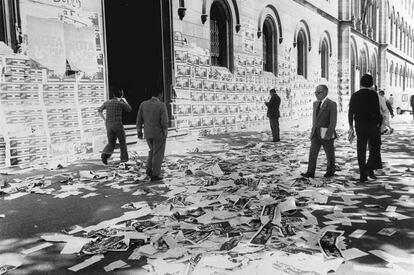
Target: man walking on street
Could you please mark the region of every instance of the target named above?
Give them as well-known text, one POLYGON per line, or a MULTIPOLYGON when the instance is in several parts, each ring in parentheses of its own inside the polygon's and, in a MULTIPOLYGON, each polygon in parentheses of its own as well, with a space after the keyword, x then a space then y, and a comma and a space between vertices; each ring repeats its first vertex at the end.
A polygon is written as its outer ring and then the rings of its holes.
POLYGON ((269 101, 270 102, 265 102, 266 105, 268 109, 267 112, 267 117, 269 117, 270 125, 272 133, 273 140, 271 141, 275 142, 279 142, 280 140, 280 136, 279 121, 280 113, 279 109, 281 101, 281 98, 276 94, 276 90, 272 88, 269 92, 271 97, 269 101))
POLYGON ((349 127, 349 132, 353 134, 354 130, 353 123, 355 119, 355 128, 357 139, 357 153, 360 177, 360 182, 364 182, 368 180, 368 177, 375 179, 374 169, 382 169, 382 164, 380 152, 381 142, 381 136, 380 129, 382 120, 380 110, 380 106, 378 94, 372 89, 373 84, 373 79, 371 75, 366 74, 361 77, 360 83, 361 89, 353 94, 350 99, 348 115, 349 127), (366 163, 366 151, 368 142, 369 140, 370 147, 368 160, 366 163))
POLYGON ((380 110, 382 117, 381 134, 385 134, 387 133, 392 134, 393 130, 393 129, 390 124, 390 116, 393 117, 393 112, 391 106, 389 102, 385 97, 385 93, 382 89, 377 93, 379 94, 380 110))
POLYGON ((101 155, 101 159, 104 164, 108 164, 107 160, 112 154, 114 150, 116 143, 117 137, 120 145, 120 159, 121 163, 126 162, 129 160, 126 143, 125 132, 122 122, 122 111, 130 112, 132 109, 131 107, 123 96, 123 91, 118 88, 114 86, 110 86, 110 89, 114 97, 108 101, 104 102, 102 106, 97 109, 99 114, 105 122, 107 132, 108 144, 104 148, 101 155), (106 119, 103 113, 103 109, 106 109, 106 119))
POLYGON ((318 154, 321 146, 324 148, 327 159, 327 169, 324 175, 325 178, 333 177, 335 170, 335 158, 334 139, 338 137, 335 130, 337 121, 337 104, 328 98, 327 99, 328 89, 327 85, 318 85, 315 91, 315 95, 317 99, 313 104, 313 120, 310 138, 311 138, 311 145, 309 155, 308 167, 306 173, 301 173, 301 176, 310 178, 314 178, 318 154))
POLYGON ((168 117, 166 105, 162 102, 160 100, 162 93, 157 90, 152 90, 152 98, 141 103, 139 107, 136 123, 138 138, 142 140, 145 135, 145 138, 150 149, 148 156, 146 174, 150 177, 152 181, 162 180, 161 173, 161 167, 163 160, 165 151, 166 141, 168 130, 168 117), (144 136, 143 135, 142 128, 144 125, 144 136))

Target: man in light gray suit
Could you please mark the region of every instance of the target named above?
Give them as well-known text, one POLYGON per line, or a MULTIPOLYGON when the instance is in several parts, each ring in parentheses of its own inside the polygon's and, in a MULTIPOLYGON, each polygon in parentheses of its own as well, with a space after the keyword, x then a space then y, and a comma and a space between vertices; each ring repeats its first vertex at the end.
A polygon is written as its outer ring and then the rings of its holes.
POLYGON ((337 121, 337 104, 328 98, 327 99, 328 89, 327 85, 317 85, 315 92, 316 100, 313 105, 313 123, 310 137, 311 139, 311 143, 307 173, 301 173, 302 177, 313 178, 315 174, 317 158, 319 153, 320 147, 323 146, 327 157, 327 170, 324 176, 326 178, 333 177, 335 170, 335 161, 334 140, 337 136, 335 129, 337 121))
POLYGON ((152 181, 162 180, 161 173, 161 167, 163 160, 165 151, 166 141, 168 130, 168 117, 166 105, 159 100, 162 96, 162 92, 155 90, 152 93, 152 98, 141 103, 139 107, 136 124, 138 137, 139 139, 143 139, 142 128, 144 124, 144 135, 150 150, 148 156, 146 174, 150 177, 152 181))

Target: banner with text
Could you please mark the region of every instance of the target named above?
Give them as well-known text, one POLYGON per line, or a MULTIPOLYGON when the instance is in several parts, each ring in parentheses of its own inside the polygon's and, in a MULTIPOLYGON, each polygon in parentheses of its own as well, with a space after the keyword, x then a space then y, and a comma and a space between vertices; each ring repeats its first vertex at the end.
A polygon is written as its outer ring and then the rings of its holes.
POLYGON ((32 16, 27 16, 28 46, 28 50, 30 58, 49 69, 54 71, 56 74, 61 75, 65 73, 66 67, 66 57, 63 24, 57 20, 40 18, 32 16))
POLYGON ((91 75, 96 74, 98 70, 96 48, 95 33, 93 28, 91 27, 76 28, 75 26, 66 24, 64 26, 65 47, 66 51, 66 57, 70 66, 72 70, 85 72, 86 75, 91 75))

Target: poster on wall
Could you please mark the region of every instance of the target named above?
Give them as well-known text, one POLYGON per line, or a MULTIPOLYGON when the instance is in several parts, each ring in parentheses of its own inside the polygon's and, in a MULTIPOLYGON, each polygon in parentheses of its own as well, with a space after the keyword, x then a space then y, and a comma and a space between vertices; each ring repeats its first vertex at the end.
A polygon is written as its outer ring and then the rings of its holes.
POLYGON ((53 71, 57 74, 63 74, 66 69, 66 58, 63 25, 62 23, 55 20, 35 17, 33 16, 27 16, 27 21, 28 51, 30 58, 37 62, 41 65, 53 71))
POLYGON ((96 49, 95 34, 94 28, 90 27, 77 28, 73 25, 65 24, 63 30, 64 28, 65 47, 67 60, 72 70, 81 71, 85 72, 86 75, 92 75, 98 72, 96 49))
POLYGON ((42 4, 54 6, 68 9, 73 10, 81 10, 82 8, 82 1, 80 0, 70 0, 72 1, 64 0, 32 0, 30 1, 40 3, 42 4))

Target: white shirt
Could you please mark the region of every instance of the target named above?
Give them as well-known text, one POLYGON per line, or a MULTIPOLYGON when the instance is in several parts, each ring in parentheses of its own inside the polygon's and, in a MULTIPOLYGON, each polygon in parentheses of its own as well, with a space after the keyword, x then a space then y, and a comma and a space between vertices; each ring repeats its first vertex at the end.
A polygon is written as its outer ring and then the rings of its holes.
POLYGON ((387 115, 389 112, 386 104, 386 100, 383 96, 379 95, 378 96, 379 100, 380 110, 381 115, 387 115))
MULTIPOLYGON (((327 97, 327 96, 319 102, 321 102, 320 108, 321 106, 322 108, 323 103, 326 101, 327 97)), ((319 100, 318 99, 318 101, 319 101, 319 100)))

